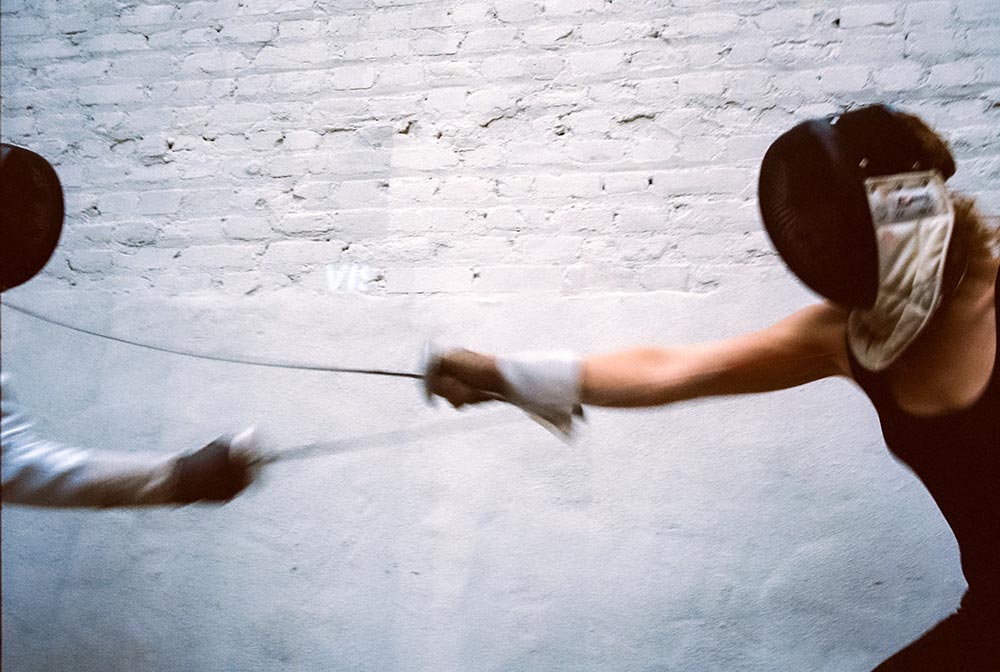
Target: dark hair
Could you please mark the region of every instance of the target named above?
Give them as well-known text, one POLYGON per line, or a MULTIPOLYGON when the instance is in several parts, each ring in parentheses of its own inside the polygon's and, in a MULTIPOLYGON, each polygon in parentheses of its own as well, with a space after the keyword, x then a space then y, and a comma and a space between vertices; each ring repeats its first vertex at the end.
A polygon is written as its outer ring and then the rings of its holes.
POLYGON ((960 192, 951 192, 952 199, 955 211, 955 229, 953 235, 962 237, 966 242, 967 248, 972 255, 995 256, 1000 250, 1000 229, 995 225, 991 225, 978 208, 975 198, 960 192))
MULTIPOLYGON (((952 199, 955 211, 955 229, 953 235, 959 238, 958 244, 963 246, 971 254, 994 254, 995 248, 1000 242, 1000 229, 990 225, 978 209, 974 198, 961 192, 952 192, 952 199)), ((948 143, 920 118, 914 115, 897 111, 896 113, 918 139, 927 155, 931 157, 933 163, 954 162, 948 143)))

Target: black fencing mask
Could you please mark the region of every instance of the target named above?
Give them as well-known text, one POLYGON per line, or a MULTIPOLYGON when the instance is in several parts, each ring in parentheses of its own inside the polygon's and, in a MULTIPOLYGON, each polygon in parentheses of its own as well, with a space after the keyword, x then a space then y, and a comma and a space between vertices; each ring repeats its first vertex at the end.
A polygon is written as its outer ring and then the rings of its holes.
POLYGON ((58 177, 49 162, 39 155, 24 148, 3 143, 0 147, 0 238, 0 290, 7 290, 27 281, 40 271, 50 258, 58 242, 62 227, 64 212, 63 192, 58 177))

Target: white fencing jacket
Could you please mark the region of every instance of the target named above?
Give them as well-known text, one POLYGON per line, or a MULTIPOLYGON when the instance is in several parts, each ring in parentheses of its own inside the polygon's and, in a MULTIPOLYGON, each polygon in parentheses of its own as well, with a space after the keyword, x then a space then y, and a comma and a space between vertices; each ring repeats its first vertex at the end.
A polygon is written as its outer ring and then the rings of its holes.
POLYGON ((38 434, 35 428, 35 419, 15 400, 8 375, 0 375, 2 394, 2 421, 0 425, 0 444, 2 448, 2 502, 44 506, 72 507, 77 506, 99 507, 160 504, 168 502, 174 490, 176 456, 88 449, 52 441, 38 434))

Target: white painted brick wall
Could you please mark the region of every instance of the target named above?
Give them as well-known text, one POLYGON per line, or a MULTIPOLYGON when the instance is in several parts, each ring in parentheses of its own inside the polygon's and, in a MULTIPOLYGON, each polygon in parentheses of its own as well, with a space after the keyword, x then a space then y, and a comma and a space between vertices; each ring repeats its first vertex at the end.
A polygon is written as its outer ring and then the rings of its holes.
MULTIPOLYGON (((323 239, 330 233, 318 216, 358 221, 354 210, 380 210, 372 217, 425 236, 429 257, 407 262, 429 274, 454 237, 490 237, 501 213, 540 207, 537 218, 508 234, 512 243, 550 234, 580 234, 602 241, 603 266, 640 269, 622 255, 629 237, 672 225, 671 213, 681 202, 694 213, 723 198, 728 205, 753 205, 756 164, 771 138, 800 118, 882 99, 925 114, 957 145, 962 187, 981 192, 986 209, 998 209, 988 170, 965 170, 963 137, 997 125, 997 3, 960 1, 771 7, 749 2, 679 4, 512 0, 492 2, 225 2, 145 3, 118 11, 104 3, 82 3, 66 14, 48 12, 34 2, 3 4, 3 138, 38 149, 56 163, 69 191, 68 228, 83 225, 83 209, 97 203, 93 217, 112 225, 141 221, 160 232, 140 244, 178 249, 202 242, 176 234, 212 222, 221 235, 204 254, 219 254, 218 278, 225 276, 226 244, 241 252, 247 231, 267 245, 291 236, 323 239), (577 202, 583 213, 611 213, 603 225, 564 221, 559 211, 577 202), (388 184, 392 199, 371 198, 364 185, 376 180, 388 184), (445 204, 467 211, 443 228, 438 218, 445 204), (411 195, 400 181, 421 180, 431 191, 411 195), (635 228, 637 207, 648 224, 635 228)), ((415 277, 391 252, 399 227, 363 227, 342 232, 349 257, 364 248, 395 290, 406 292, 404 278, 415 277)), ((722 238, 716 250, 670 261, 685 264, 775 264, 768 255, 748 261, 730 257, 731 241, 722 238)), ((68 251, 129 255, 127 239, 102 242, 67 235, 68 251)), ((531 289, 531 268, 539 255, 524 241, 514 246, 502 269, 526 265, 517 287, 531 289)), ((287 285, 284 271, 254 256, 245 264, 263 288, 287 285)), ((555 253, 552 263, 563 269, 597 261, 578 248, 576 257, 555 253)), ((466 259, 470 269, 497 265, 483 244, 481 257, 466 259)), ((112 272, 87 279, 112 290, 123 280, 112 272)), ((154 290, 171 270, 143 269, 154 290)), ((697 226, 716 227, 728 214, 714 211, 697 226)), ((554 288, 546 277, 535 290, 569 291, 573 283, 554 288)), ((978 151, 986 161, 1000 153, 995 144, 978 151)), ((58 276, 71 283, 75 271, 60 268, 58 276)))

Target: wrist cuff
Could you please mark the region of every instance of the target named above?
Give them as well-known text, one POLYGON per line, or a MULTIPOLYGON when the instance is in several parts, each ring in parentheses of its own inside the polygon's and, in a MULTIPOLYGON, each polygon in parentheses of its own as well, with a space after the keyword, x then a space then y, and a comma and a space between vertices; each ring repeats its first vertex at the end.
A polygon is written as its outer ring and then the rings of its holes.
POLYGON ((581 378, 582 366, 581 357, 570 351, 549 351, 545 352, 524 352, 497 358, 497 367, 507 386, 507 396, 511 401, 550 428, 566 436, 571 435, 574 414, 580 415, 581 378))

